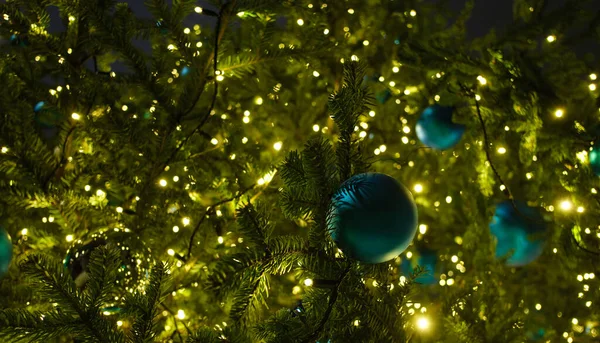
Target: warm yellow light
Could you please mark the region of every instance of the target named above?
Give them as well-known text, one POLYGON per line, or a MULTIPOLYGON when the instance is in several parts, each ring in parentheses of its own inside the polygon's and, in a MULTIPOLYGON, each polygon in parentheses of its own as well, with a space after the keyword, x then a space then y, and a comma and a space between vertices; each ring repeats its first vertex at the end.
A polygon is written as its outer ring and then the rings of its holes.
POLYGON ((196 13, 202 13, 203 11, 204 10, 200 7, 195 7, 195 9, 194 9, 196 13))
POLYGON ((329 33, 329 29, 324 29, 323 33, 325 34, 323 35, 327 35, 329 33))
POLYGON ((379 149, 381 152, 385 152, 387 149, 386 145, 380 145, 379 149))
POLYGON ((167 47, 167 49, 172 51, 173 50, 175 49, 175 45, 171 44, 170 43, 167 47))
POLYGON ((243 117, 243 122, 247 124, 248 123, 250 122, 250 118, 248 117, 243 117))
POLYGON ((179 232, 179 227, 177 226, 173 226, 172 231, 173 229, 174 234, 175 233, 179 232))
POLYGON ((72 22, 76 20, 77 19, 73 16, 69 16, 68 18, 69 22, 72 22))
POLYGON ((430 322, 428 318, 424 316, 420 316, 417 320, 417 327, 418 329, 423 331, 429 329, 430 327, 430 322))
POLYGON ((248 138, 247 137, 243 137, 242 139, 242 143, 245 144, 248 142, 248 138))
POLYGON ((376 113, 374 113, 376 112, 372 110, 369 112, 369 116, 372 117, 374 117, 376 113))
POLYGON ((503 147, 499 147, 497 151, 499 154, 505 154, 506 152, 506 148, 503 147))
POLYGON ((217 145, 219 143, 218 139, 214 138, 212 138, 210 142, 214 145, 217 145))
POLYGON ((1 152, 5 154, 6 153, 10 150, 6 147, 2 147, 0 150, 1 152))
POLYGON ((364 40, 363 43, 364 46, 368 46, 369 45, 369 41, 368 40, 364 40))
POLYGON ((594 73, 590 74, 589 76, 591 80, 595 80, 597 79, 597 75, 594 73))
POLYGON ((582 213, 584 212, 584 208, 582 206, 578 206, 580 207, 577 207, 577 211, 578 213, 582 213))
POLYGON ((121 207, 117 207, 116 210, 118 213, 122 213, 124 209, 121 207))
POLYGON ((117 326, 119 327, 123 325, 123 321, 119 321, 121 320, 117 321, 117 326))
POLYGON ((404 126, 402 130, 403 132, 407 134, 410 133, 411 130, 409 126, 404 126))
POLYGON ((185 28, 184 30, 184 34, 188 34, 192 31, 188 28, 185 28))
POLYGON ((281 150, 282 146, 282 142, 281 141, 277 141, 279 142, 274 143, 273 148, 277 151, 281 150))
POLYGON ((294 286, 292 290, 292 293, 295 295, 300 293, 301 291, 301 287, 297 286, 294 286))
POLYGON ((309 278, 308 278, 306 279, 305 279, 303 283, 304 283, 304 285, 309 287, 313 285, 313 280, 309 278))
POLYGON ((419 230, 420 234, 425 234, 427 230, 427 225, 423 224, 420 224, 419 226, 419 230))
POLYGON ((319 125, 318 124, 314 124, 313 126, 313 130, 314 132, 318 132, 320 129, 319 125))
POLYGON ((84 190, 86 191, 90 191, 91 190, 91 186, 89 185, 85 185, 84 190))
POLYGON ((169 254, 167 255, 174 256, 175 254, 175 253, 173 249, 168 249, 167 253, 169 254))
POLYGON ((531 172, 527 172, 529 173, 526 173, 526 177, 527 179, 531 179, 533 176, 531 172))
POLYGON ((177 313, 177 317, 180 319, 185 319, 185 314, 184 310, 179 309, 177 313))
POLYGON ((360 321, 358 319, 354 321, 353 324, 355 326, 359 326, 360 325, 360 321))
POLYGON ((410 16, 414 17, 415 15, 416 17, 417 13, 415 10, 411 10, 410 12, 410 16))
POLYGON ((167 185, 167 181, 165 179, 161 179, 159 182, 159 185, 163 187, 166 187, 167 185))
POLYGON ((549 35, 547 38, 547 41, 551 43, 555 41, 556 39, 557 38, 553 35, 549 35))
POLYGON ((407 259, 413 258, 411 257, 413 256, 412 252, 408 251, 406 254, 407 259))
POLYGON ((179 176, 174 176, 173 179, 174 182, 178 182, 179 180, 179 176))
POLYGON ((571 201, 567 200, 563 200, 560 204, 560 208, 565 211, 567 211, 571 210, 573 205, 571 201))
POLYGON ((221 236, 218 236, 218 240, 217 238, 218 244, 223 244, 224 240, 225 239, 221 236))
POLYGON ((182 220, 183 225, 186 226, 190 224, 190 218, 186 217, 185 216, 182 220))
POLYGON ((572 320, 572 324, 575 325, 579 324, 578 323, 578 319, 577 318, 573 318, 572 320))
POLYGON ((68 242, 72 242, 74 239, 73 235, 67 235, 66 237, 66 241, 68 242))
POLYGON ((399 67, 396 67, 396 66, 392 68, 393 73, 398 73, 399 71, 399 67))
POLYGON ((420 184, 415 184, 413 188, 415 192, 420 193, 423 191, 423 186, 420 184))
POLYGON ((596 85, 592 83, 592 84, 589 85, 589 89, 592 91, 595 91, 596 89, 596 85))
POLYGON ((21 230, 21 234, 23 235, 27 235, 28 231, 28 230, 29 229, 25 228, 21 230))
POLYGON ((479 84, 483 85, 487 84, 487 80, 482 76, 480 74, 477 78, 477 80, 481 83, 479 84))
POLYGON ((445 199, 448 204, 452 202, 452 197, 451 196, 447 196, 446 199, 445 199))
POLYGON ((300 26, 304 25, 304 23, 303 19, 298 19, 297 22, 298 25, 300 26))
POLYGON ((555 116, 559 118, 560 118, 564 115, 564 111, 561 109, 557 109, 555 112, 555 116))
POLYGON ((71 118, 72 116, 72 119, 76 120, 80 120, 81 118, 81 116, 77 113, 72 113, 71 118))

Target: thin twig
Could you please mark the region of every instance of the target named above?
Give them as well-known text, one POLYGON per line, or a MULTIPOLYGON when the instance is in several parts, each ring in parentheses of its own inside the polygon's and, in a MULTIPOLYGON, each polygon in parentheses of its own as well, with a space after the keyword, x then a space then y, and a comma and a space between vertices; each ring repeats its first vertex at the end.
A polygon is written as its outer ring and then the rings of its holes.
POLYGON ((189 241, 188 250, 185 257, 184 256, 184 261, 186 261, 190 258, 195 236, 206 217, 214 211, 215 207, 219 206, 231 201, 235 200, 239 198, 249 191, 256 187, 256 183, 243 190, 238 192, 235 196, 220 200, 220 201, 210 206, 202 216, 196 225, 193 231, 189 241))
POLYGON ((308 343, 314 341, 318 336, 321 331, 322 331, 330 316, 336 301, 339 294, 339 287, 344 278, 350 270, 352 265, 350 263, 344 270, 338 279, 336 287, 333 290, 329 298, 328 306, 323 317, 319 323, 317 327, 309 337, 302 341, 304 343, 308 343))
MULTIPOLYGON (((176 148, 158 170, 163 170, 173 159, 178 152, 179 152, 192 136, 204 126, 210 117, 215 105, 218 93, 218 81, 214 78, 214 88, 210 105, 204 117, 201 121, 176 148)), ((226 8, 233 4, 225 4, 222 8, 219 14, 216 25, 216 32, 214 40, 214 51, 212 60, 213 62, 213 78, 216 77, 218 70, 218 53, 220 40, 223 34, 221 29, 223 20, 227 20, 225 14, 229 14, 229 12, 223 13, 226 8)), ((187 113, 193 109, 192 107, 185 113, 187 113)))

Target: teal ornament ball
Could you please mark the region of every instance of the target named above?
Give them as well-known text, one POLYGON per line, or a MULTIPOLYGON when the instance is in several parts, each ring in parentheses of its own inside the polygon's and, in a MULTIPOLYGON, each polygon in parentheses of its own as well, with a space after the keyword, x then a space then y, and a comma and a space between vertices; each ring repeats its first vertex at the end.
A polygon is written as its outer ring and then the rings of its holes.
POLYGON ((590 166, 592 170, 596 176, 600 176, 600 151, 594 146, 591 150, 589 154, 589 160, 590 166))
POLYGON ((341 185, 332 198, 330 214, 328 218, 328 228, 334 241, 345 254, 359 261, 373 264, 386 262, 394 258, 404 251, 410 244, 417 230, 417 207, 409 190, 392 177, 381 173, 366 173, 353 176, 341 185))
POLYGON ((405 258, 403 257, 400 267, 402 274, 408 277, 412 275, 416 267, 419 266, 425 269, 424 273, 415 279, 417 283, 429 285, 438 283, 438 281, 435 273, 438 260, 436 252, 429 249, 422 248, 417 250, 413 255, 411 259, 405 258))
POLYGON ((465 130, 465 126, 461 124, 457 124, 452 121, 453 107, 444 107, 436 104, 426 108, 422 113, 416 125, 416 133, 420 141, 427 146, 440 150, 446 150, 456 145, 460 141, 465 130))
POLYGON ((496 250, 496 258, 506 257, 512 250, 512 254, 506 261, 507 265, 516 267, 527 265, 539 257, 542 253, 545 242, 543 235, 546 231, 546 226, 542 216, 538 208, 530 207, 521 201, 515 201, 518 212, 514 208, 511 201, 507 200, 497 205, 490 227, 491 233, 497 239, 496 250))
POLYGON ((0 278, 7 273, 12 259, 12 245, 11 238, 7 231, 4 228, 0 227, 0 278))

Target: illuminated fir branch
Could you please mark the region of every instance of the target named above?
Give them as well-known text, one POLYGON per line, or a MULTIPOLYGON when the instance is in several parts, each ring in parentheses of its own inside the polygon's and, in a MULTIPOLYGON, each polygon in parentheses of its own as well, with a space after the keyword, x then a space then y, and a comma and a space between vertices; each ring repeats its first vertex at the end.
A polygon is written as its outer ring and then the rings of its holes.
MULTIPOLYGON (((227 20, 228 16, 224 14, 230 14, 235 4, 235 0, 230 3, 223 5, 220 13, 219 14, 216 26, 216 31, 214 43, 214 50, 208 60, 213 62, 213 78, 218 74, 218 52, 220 40, 222 39, 226 26, 221 22, 227 20), (222 12, 227 9, 226 13, 222 12)), ((218 93, 218 81, 214 78, 214 88, 210 105, 204 117, 201 121, 184 140, 182 140, 169 157, 158 170, 162 170, 172 161, 175 156, 193 135, 204 126, 210 117, 215 105, 218 93)), ((188 114, 192 111, 203 92, 201 90, 189 109, 183 113, 182 117, 188 114)))
MULTIPOLYGON (((168 312, 172 315, 174 322, 175 327, 175 331, 173 334, 177 333, 182 342, 183 340, 181 335, 179 332, 177 325, 177 315, 167 306, 163 302, 159 304, 168 312)), ((192 332, 182 319, 181 321, 182 325, 183 325, 187 332, 190 337, 193 333, 192 332)))
POLYGON ((349 263, 349 264, 344 270, 338 279, 337 284, 335 288, 333 288, 332 292, 329 298, 328 306, 322 318, 317 327, 309 337, 302 341, 302 343, 308 343, 313 341, 317 339, 320 333, 323 329, 330 316, 336 301, 339 294, 339 287, 344 278, 350 270, 353 264, 349 263))
POLYGON ((229 198, 223 199, 216 203, 210 206, 208 210, 204 213, 196 225, 193 231, 189 241, 188 250, 183 260, 184 262, 190 259, 193 246, 194 239, 201 225, 205 219, 208 215, 214 212, 216 207, 237 199, 244 195, 246 193, 255 188, 258 185, 255 183, 249 187, 239 192, 236 195, 229 198))

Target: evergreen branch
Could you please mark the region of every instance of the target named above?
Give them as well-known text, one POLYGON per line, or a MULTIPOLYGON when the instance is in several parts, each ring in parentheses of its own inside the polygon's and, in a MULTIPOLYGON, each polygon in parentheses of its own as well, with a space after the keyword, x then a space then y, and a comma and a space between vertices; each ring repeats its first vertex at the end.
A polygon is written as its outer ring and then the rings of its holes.
POLYGON ((68 314, 53 312, 49 313, 35 312, 30 312, 24 309, 4 309, 0 311, 0 336, 10 342, 34 342, 47 341, 66 334, 72 334, 77 333, 82 334, 82 330, 80 321, 68 314))
MULTIPOLYGON (((210 117, 215 105, 218 93, 218 82, 215 78, 214 83, 214 88, 211 100, 211 103, 204 117, 200 122, 176 148, 158 170, 163 170, 173 159, 193 135, 203 127, 210 117)), ((228 3, 223 6, 218 17, 216 27, 216 32, 214 40, 214 51, 209 61, 212 59, 213 63, 213 77, 218 75, 218 60, 219 44, 225 30, 225 26, 222 22, 227 20, 231 10, 223 11, 228 8, 229 3, 228 3)), ((196 98, 192 103, 192 106, 182 115, 185 116, 191 112, 202 94, 200 91, 196 98)), ((235 0, 232 0, 231 6, 235 5, 235 0)))
POLYGON ((108 336, 112 336, 113 332, 101 332, 100 329, 107 329, 107 327, 100 328, 95 313, 87 312, 81 302, 73 280, 68 273, 66 273, 61 263, 56 261, 50 261, 41 255, 32 255, 21 264, 23 272, 37 281, 40 286, 42 291, 48 294, 50 298, 58 302, 67 305, 62 310, 76 313, 83 323, 88 334, 99 342, 104 342, 109 341, 108 336))
POLYGON ((337 286, 333 289, 331 294, 329 298, 328 306, 323 317, 320 321, 316 329, 312 332, 310 336, 303 340, 302 343, 309 343, 317 339, 318 339, 320 333, 323 329, 330 315, 337 300, 339 293, 339 289, 340 285, 344 278, 350 270, 352 265, 350 263, 339 277, 337 281, 337 286))
POLYGON ((257 184, 254 184, 239 192, 234 196, 224 199, 210 206, 209 207, 202 216, 195 227, 192 233, 188 247, 188 251, 183 259, 185 261, 189 260, 193 246, 194 239, 201 225, 207 216, 208 215, 213 212, 215 207, 219 206, 231 201, 235 200, 239 198, 249 191, 255 188, 257 184))
POLYGON ((164 290, 167 288, 168 278, 167 264, 161 262, 153 266, 150 277, 150 280, 144 296, 135 294, 131 295, 126 298, 126 304, 129 310, 138 314, 133 324, 132 330, 134 343, 148 343, 153 342, 157 329, 155 326, 154 320, 158 313, 158 306, 161 302, 165 294, 164 290))
POLYGON ((110 295, 109 291, 113 287, 117 277, 117 271, 121 262, 120 251, 115 249, 108 248, 104 245, 91 252, 90 261, 88 265, 90 277, 88 282, 86 291, 90 298, 86 300, 89 312, 97 312, 103 303, 109 300, 110 295))
MULTIPOLYGON (((177 327, 177 318, 175 312, 173 312, 166 304, 165 306, 164 302, 160 304, 164 309, 172 315, 175 325, 175 331, 178 335, 181 341, 183 341, 182 337, 177 327)), ((188 335, 192 335, 192 332, 189 328, 185 323, 186 322, 181 321, 188 334, 188 335)))

